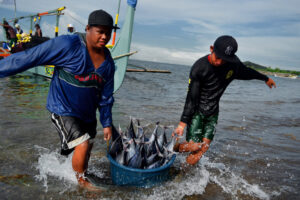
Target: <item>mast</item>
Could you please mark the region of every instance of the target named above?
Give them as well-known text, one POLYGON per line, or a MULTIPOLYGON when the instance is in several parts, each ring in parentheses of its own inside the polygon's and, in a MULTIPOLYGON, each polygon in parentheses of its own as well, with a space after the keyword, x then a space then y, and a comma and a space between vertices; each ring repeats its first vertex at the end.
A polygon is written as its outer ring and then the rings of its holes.
POLYGON ((16 0, 14 0, 14 13, 16 19, 16 0))
POLYGON ((115 21, 115 26, 113 34, 112 42, 112 46, 116 45, 115 44, 116 34, 117 27, 119 14, 120 8, 120 6, 121 0, 119 0, 118 3, 118 8, 115 21))
POLYGON ((125 56, 119 57, 114 59, 116 70, 115 68, 114 83, 114 92, 116 92, 120 87, 123 82, 128 62, 128 58, 130 54, 130 49, 134 19, 135 10, 137 2, 137 0, 127 0, 127 11, 124 23, 118 40, 111 50, 111 54, 113 58, 120 55, 127 55, 125 56))

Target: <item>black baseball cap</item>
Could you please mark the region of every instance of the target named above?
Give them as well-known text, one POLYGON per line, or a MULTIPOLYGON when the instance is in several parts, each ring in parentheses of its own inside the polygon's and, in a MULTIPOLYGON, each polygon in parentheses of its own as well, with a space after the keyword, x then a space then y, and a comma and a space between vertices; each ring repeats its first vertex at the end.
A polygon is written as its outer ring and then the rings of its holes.
POLYGON ((93 26, 101 25, 104 26, 108 26, 112 28, 113 29, 119 29, 119 28, 113 25, 113 19, 111 15, 105 11, 100 9, 101 10, 96 10, 91 13, 90 14, 88 20, 88 25, 93 26))
POLYGON ((238 48, 238 45, 236 41, 232 36, 224 35, 219 37, 218 37, 214 43, 214 45, 213 50, 217 57, 220 58, 225 61, 236 63, 241 61, 239 59, 235 54, 238 48))

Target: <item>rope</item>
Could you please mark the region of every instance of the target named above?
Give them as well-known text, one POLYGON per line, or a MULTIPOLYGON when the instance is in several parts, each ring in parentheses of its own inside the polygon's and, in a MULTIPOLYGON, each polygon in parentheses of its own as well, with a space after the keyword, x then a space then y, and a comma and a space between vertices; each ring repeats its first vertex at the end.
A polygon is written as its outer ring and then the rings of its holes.
POLYGON ((84 24, 80 21, 71 15, 70 13, 66 12, 64 12, 74 20, 76 21, 84 27, 85 27, 85 24, 84 24))

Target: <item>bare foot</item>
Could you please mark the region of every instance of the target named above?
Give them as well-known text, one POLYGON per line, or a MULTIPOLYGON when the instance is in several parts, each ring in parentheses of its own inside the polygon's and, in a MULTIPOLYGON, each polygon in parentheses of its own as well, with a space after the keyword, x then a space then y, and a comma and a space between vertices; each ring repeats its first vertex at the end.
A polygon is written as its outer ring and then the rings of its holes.
POLYGON ((88 190, 89 191, 98 192, 102 192, 103 190, 103 189, 92 184, 88 181, 86 180, 82 177, 81 176, 78 180, 78 182, 79 186, 83 188, 88 190))
POLYGON ((179 152, 192 152, 199 151, 201 147, 201 143, 195 143, 195 142, 191 140, 190 142, 184 142, 179 145, 179 152))
POLYGON ((203 152, 201 151, 197 151, 199 152, 194 152, 190 154, 189 155, 186 159, 186 162, 191 165, 194 165, 198 163, 201 158, 203 154, 203 152))

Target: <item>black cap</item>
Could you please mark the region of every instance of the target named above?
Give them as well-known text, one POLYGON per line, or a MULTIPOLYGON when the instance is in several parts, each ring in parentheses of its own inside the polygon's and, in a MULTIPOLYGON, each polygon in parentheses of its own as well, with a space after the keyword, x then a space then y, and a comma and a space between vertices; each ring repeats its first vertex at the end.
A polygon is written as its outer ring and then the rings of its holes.
POLYGON ((96 10, 91 13, 90 14, 88 20, 88 25, 93 26, 101 25, 104 26, 108 26, 114 29, 117 28, 118 30, 118 27, 115 27, 113 24, 113 19, 111 15, 105 11, 103 10, 96 10))
POLYGON ((238 48, 238 45, 236 41, 232 36, 225 35, 223 36, 218 37, 214 43, 213 51, 214 51, 217 57, 225 61, 229 62, 233 62, 236 63, 241 61, 239 59, 235 54, 238 48))

